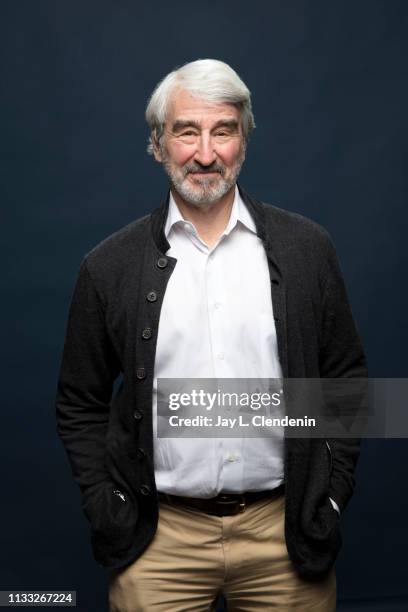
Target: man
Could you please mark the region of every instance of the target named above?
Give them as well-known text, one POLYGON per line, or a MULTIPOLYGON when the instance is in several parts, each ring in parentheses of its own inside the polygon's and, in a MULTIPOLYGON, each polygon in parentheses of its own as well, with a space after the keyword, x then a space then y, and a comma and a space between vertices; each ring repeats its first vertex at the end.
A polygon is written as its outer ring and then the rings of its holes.
POLYGON ((111 570, 110 609, 116 612, 210 610, 219 593, 224 593, 229 610, 314 610, 327 612, 335 609, 336 584, 333 566, 341 544, 339 517, 352 495, 359 440, 292 439, 281 436, 259 439, 174 439, 157 437, 157 378, 329 378, 366 376, 365 359, 353 320, 333 246, 325 230, 310 220, 255 200, 236 184, 254 122, 248 88, 228 65, 214 60, 200 60, 172 72, 157 86, 147 106, 146 117, 151 129, 150 150, 167 171, 171 187, 166 202, 150 215, 137 220, 103 241, 83 259, 72 301, 57 396, 58 431, 68 453, 75 478, 82 490, 84 510, 91 524, 95 558, 111 570), (113 383, 122 374, 119 391, 112 397, 113 383))

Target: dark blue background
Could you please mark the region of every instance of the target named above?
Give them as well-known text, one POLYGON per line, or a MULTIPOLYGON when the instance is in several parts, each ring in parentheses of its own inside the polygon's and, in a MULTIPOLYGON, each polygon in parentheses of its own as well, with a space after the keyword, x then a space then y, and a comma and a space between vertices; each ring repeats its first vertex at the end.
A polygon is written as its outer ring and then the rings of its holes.
MULTIPOLYGON (((1 200, 4 204, 3 243, 3 323, 5 328, 1 425, 1 589, 77 589, 80 612, 99 612, 105 610, 105 573, 92 559, 87 526, 61 444, 55 434, 54 397, 69 300, 81 257, 96 243, 125 224, 155 208, 166 194, 166 180, 162 171, 145 152, 148 131, 143 117, 146 100, 157 81, 177 65, 199 58, 212 57, 227 61, 237 70, 252 91, 257 125, 240 180, 247 190, 262 199, 313 218, 329 230, 337 247, 355 316, 368 355, 371 377, 407 377, 407 357, 407 111, 408 3, 401 1, 285 1, 161 2, 109 1, 19 1, 1 2, 1 200)), ((337 565, 340 610, 408 610, 407 528, 408 496, 406 485, 408 446, 405 440, 364 441, 355 496, 342 518, 344 546, 337 565)))

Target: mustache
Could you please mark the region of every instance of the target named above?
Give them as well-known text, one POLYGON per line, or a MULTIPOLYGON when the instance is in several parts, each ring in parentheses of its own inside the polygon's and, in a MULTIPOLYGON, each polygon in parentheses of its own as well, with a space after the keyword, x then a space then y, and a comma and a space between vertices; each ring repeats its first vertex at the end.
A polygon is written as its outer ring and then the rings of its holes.
POLYGON ((225 167, 217 162, 215 162, 208 166, 203 166, 195 162, 186 165, 183 170, 184 177, 189 173, 200 173, 202 174, 218 172, 223 177, 225 173, 225 167))

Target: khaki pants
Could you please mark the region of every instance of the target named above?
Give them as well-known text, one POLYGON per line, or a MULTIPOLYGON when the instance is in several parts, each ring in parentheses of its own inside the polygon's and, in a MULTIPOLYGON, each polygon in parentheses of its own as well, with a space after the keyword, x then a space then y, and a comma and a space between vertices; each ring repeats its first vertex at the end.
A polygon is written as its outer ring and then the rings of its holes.
POLYGON ((214 604, 218 594, 223 593, 226 599, 229 612, 273 611, 278 612, 332 612, 336 610, 336 577, 333 569, 324 581, 312 583, 301 580, 296 574, 287 553, 284 534, 284 495, 274 500, 262 500, 247 507, 244 512, 230 517, 219 517, 161 502, 158 527, 155 537, 143 555, 127 568, 112 573, 109 592, 110 612, 207 612, 215 609, 214 604))

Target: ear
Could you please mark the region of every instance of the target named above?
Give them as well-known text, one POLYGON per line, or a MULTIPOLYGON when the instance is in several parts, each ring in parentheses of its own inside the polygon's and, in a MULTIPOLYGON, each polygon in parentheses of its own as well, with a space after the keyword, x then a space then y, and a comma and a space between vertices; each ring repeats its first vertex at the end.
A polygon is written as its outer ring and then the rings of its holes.
POLYGON ((162 156, 160 146, 155 134, 154 132, 151 136, 151 141, 153 150, 153 154, 156 161, 160 163, 162 162, 162 156))

